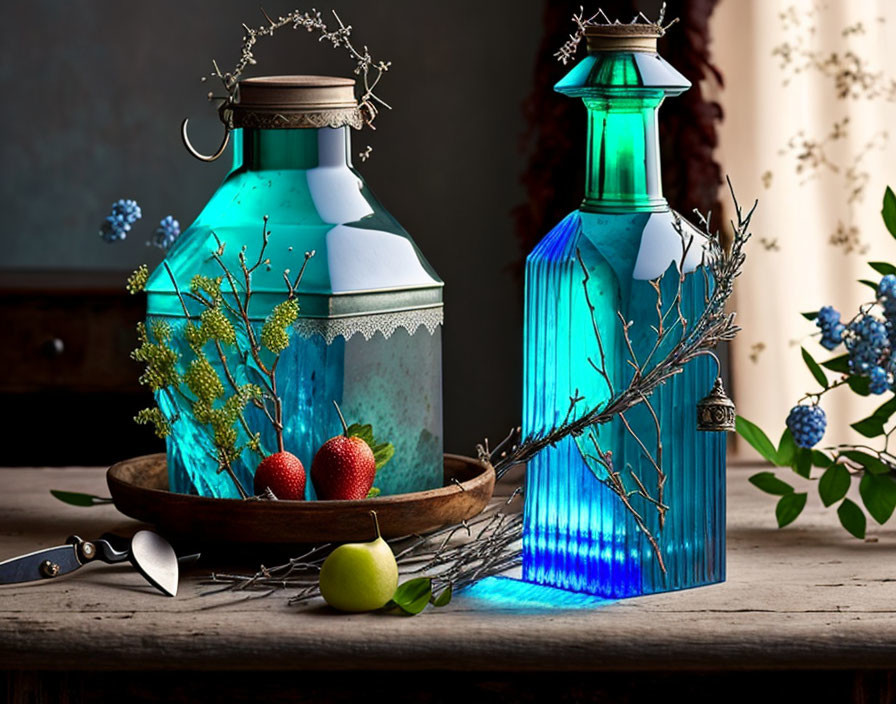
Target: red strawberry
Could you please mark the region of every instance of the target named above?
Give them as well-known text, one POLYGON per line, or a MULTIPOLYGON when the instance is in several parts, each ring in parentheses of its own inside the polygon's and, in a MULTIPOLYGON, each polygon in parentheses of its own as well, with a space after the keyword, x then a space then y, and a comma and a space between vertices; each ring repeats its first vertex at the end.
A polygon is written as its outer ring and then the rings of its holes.
POLYGON ((343 428, 343 434, 333 437, 323 444, 312 459, 311 476, 318 498, 326 500, 331 499, 356 500, 366 498, 373 484, 376 471, 376 461, 372 450, 365 440, 356 436, 349 436, 348 427, 337 403, 333 402, 343 428))
POLYGON ((304 496, 306 480, 305 470, 300 460, 289 452, 282 451, 266 456, 257 467, 254 480, 254 490, 256 495, 262 494, 266 488, 270 489, 279 500, 302 500, 304 496))
POLYGON ((329 439, 317 452, 311 465, 311 477, 319 499, 341 499, 354 500, 366 498, 369 491, 373 484, 376 468, 374 455, 368 444, 362 438, 340 435, 329 439))

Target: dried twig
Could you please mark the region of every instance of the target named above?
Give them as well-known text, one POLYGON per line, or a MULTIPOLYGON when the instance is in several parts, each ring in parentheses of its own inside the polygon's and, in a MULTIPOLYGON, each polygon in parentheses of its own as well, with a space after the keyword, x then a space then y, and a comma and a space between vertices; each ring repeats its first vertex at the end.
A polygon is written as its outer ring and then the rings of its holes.
MULTIPOLYGON (((591 26, 605 26, 622 24, 617 20, 611 21, 601 8, 588 19, 584 19, 584 9, 581 5, 578 12, 573 14, 572 19, 575 29, 564 44, 554 53, 555 57, 565 65, 574 58, 582 39, 585 35, 587 28, 591 26)), ((665 24, 666 3, 664 2, 660 9, 658 18, 654 23, 640 11, 628 24, 642 24, 657 31, 658 36, 662 36, 668 29, 679 20, 676 18, 665 24)))
POLYGON ((351 41, 352 26, 344 24, 335 11, 331 12, 338 25, 332 30, 323 19, 321 12, 313 9, 309 12, 295 10, 274 19, 262 10, 267 23, 256 28, 243 24, 244 33, 240 57, 232 72, 222 72, 215 60, 210 77, 219 80, 227 96, 217 96, 210 92, 207 97, 211 100, 222 100, 219 111, 227 124, 226 112, 233 104, 239 79, 248 66, 257 63, 254 53, 255 46, 260 38, 272 36, 278 29, 289 26, 293 29, 304 29, 309 32, 318 32, 318 42, 329 42, 332 47, 345 49, 355 64, 354 74, 360 77, 363 90, 359 100, 359 109, 366 124, 372 128, 380 107, 392 108, 376 94, 375 90, 383 76, 391 66, 391 62, 374 59, 366 45, 358 50, 351 41))
MULTIPOLYGON (((654 551, 660 568, 665 572, 662 553, 645 520, 631 502, 631 495, 641 496, 658 511, 661 528, 667 508, 663 500, 663 488, 666 478, 662 463, 661 429, 659 419, 649 400, 651 393, 668 379, 681 372, 685 364, 698 357, 712 354, 717 343, 732 339, 737 331, 733 316, 724 310, 745 260, 744 246, 750 236, 750 221, 756 205, 744 213, 728 183, 735 202, 736 222, 731 222, 734 234, 731 250, 724 251, 717 233, 710 232, 708 218, 699 218, 706 238, 704 259, 715 285, 706 296, 706 307, 700 317, 676 340, 670 337, 682 322, 668 326, 661 322, 654 328, 664 340, 675 343, 651 368, 638 368, 627 387, 577 418, 574 411, 584 399, 576 390, 562 424, 521 440, 521 428, 515 428, 492 449, 487 439, 476 448, 480 458, 492 464, 500 478, 514 466, 530 461, 537 453, 565 438, 586 433, 597 454, 585 456, 602 467, 607 476, 598 476, 622 502, 654 551), (642 403, 651 415, 656 431, 655 455, 639 438, 639 443, 657 474, 656 496, 652 496, 641 478, 629 468, 636 489, 629 490, 613 462, 612 452, 601 449, 593 428, 618 416, 628 425, 623 414, 642 403)), ((434 592, 449 586, 457 590, 521 564, 523 515, 505 513, 503 508, 523 495, 523 488, 517 486, 504 506, 494 505, 473 520, 446 527, 425 536, 414 536, 391 541, 402 572, 425 573, 433 578, 434 592)), ((252 575, 215 574, 211 581, 230 590, 268 590, 284 587, 299 589, 289 602, 300 603, 319 597, 316 574, 326 555, 322 552, 303 556, 278 567, 263 569, 252 575)), ((681 221, 673 221, 684 241, 681 221)), ((661 341, 656 349, 665 349, 661 341)))
MULTIPOLYGON (((751 234, 749 230, 756 203, 745 213, 737 200, 729 179, 728 184, 735 204, 736 222, 731 222, 734 237, 730 250, 724 251, 717 232, 710 231, 708 221, 704 221, 705 259, 715 285, 709 296, 704 311, 683 336, 650 368, 634 376, 630 384, 607 401, 597 405, 578 417, 548 430, 536 433, 516 443, 500 457, 487 454, 500 478, 512 467, 528 462, 545 447, 553 446, 567 436, 579 436, 592 426, 606 423, 649 398, 653 391, 672 377, 680 373, 688 362, 703 355, 714 355, 713 350, 719 343, 733 339, 740 328, 734 323, 734 314, 725 312, 725 306, 732 293, 735 279, 740 275, 745 259, 744 247, 751 234)), ((663 330, 666 339, 675 326, 663 330)), ((681 232, 681 221, 673 221, 674 226, 681 232)))

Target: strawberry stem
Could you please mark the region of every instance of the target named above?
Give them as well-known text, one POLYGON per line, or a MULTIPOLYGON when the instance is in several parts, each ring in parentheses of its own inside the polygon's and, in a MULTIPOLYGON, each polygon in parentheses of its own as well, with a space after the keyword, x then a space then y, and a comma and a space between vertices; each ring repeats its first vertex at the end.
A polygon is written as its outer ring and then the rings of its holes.
POLYGON ((381 535, 376 512, 377 511, 371 510, 369 512, 372 518, 375 527, 376 535, 376 539, 380 539, 381 535))
POLYGON ((349 437, 348 432, 348 427, 340 408, 337 402, 334 399, 333 402, 343 428, 343 433, 345 437, 349 437))

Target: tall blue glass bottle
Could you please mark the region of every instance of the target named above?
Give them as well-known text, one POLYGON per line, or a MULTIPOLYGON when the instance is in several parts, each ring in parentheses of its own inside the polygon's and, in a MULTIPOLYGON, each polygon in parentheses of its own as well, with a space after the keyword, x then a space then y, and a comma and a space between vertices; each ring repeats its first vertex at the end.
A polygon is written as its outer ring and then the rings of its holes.
MULTIPOLYGON (((700 315, 711 279, 701 273, 704 238, 683 220, 685 239, 694 238, 686 252, 661 188, 656 111, 665 97, 681 94, 691 84, 656 53, 656 28, 642 25, 612 25, 587 28, 588 54, 554 87, 559 93, 583 99, 588 113, 587 166, 583 204, 555 227, 528 256, 526 270, 524 434, 542 432, 563 422, 575 394, 585 398, 574 406, 573 417, 603 402, 628 385, 634 372, 621 321, 628 321, 631 346, 639 365, 650 367, 668 348, 653 349, 657 339, 657 281, 667 327, 678 319, 676 299, 682 266, 681 317, 693 323, 700 315), (594 369, 602 367, 595 326, 603 346, 608 380, 594 369)), ((615 598, 693 587, 725 580, 725 438, 721 432, 699 432, 695 406, 711 389, 718 370, 712 357, 694 359, 649 399, 662 431, 658 434, 652 410, 642 403, 618 419, 546 449, 528 465, 525 515, 523 573, 526 581, 615 598), (608 470, 597 460, 597 449, 612 452, 613 465, 629 495, 630 509, 606 483, 608 470), (666 509, 663 520, 655 502, 638 494, 638 480, 666 509), (633 514, 634 510, 656 542, 663 561, 633 514), (655 468, 657 458, 665 479, 655 468)))

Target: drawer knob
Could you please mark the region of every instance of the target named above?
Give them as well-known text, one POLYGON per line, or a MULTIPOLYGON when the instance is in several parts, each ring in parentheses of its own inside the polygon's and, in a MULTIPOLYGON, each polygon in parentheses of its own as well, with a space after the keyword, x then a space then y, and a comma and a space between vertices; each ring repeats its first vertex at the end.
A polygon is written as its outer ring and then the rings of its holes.
POLYGON ((44 352, 50 357, 58 357, 62 355, 65 349, 64 341, 56 336, 46 341, 43 346, 44 352))

